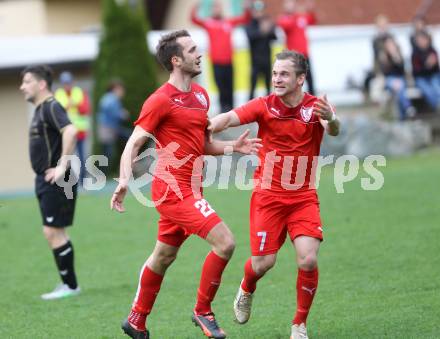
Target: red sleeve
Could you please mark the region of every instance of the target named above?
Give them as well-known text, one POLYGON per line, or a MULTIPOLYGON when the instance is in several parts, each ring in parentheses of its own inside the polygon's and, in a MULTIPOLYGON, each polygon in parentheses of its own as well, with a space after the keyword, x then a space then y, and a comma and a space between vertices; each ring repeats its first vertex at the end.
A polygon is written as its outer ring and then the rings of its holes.
POLYGON ((228 19, 229 23, 233 26, 236 26, 246 24, 251 20, 251 13, 249 9, 246 9, 243 15, 228 19))
POLYGON ((146 132, 153 133, 159 124, 166 116, 169 111, 169 102, 168 98, 164 95, 156 94, 152 94, 144 103, 141 112, 138 119, 134 123, 135 126, 139 126, 145 130, 146 132))
POLYGON ((317 23, 317 19, 316 16, 314 12, 309 12, 307 18, 308 24, 310 25, 314 25, 317 23))
POLYGON ((262 98, 257 98, 250 101, 244 105, 239 107, 235 109, 234 110, 239 118, 240 122, 240 124, 245 124, 253 122, 258 121, 259 117, 263 114, 266 107, 264 103, 262 98))
POLYGON ((199 18, 197 14, 198 8, 198 6, 194 6, 191 11, 191 21, 195 24, 204 28, 206 28, 206 24, 204 20, 203 21, 200 17, 199 18))
POLYGON ((290 16, 285 15, 281 15, 277 20, 277 25, 283 29, 285 31, 287 31, 291 29, 293 21, 290 16))
POLYGON ((86 92, 83 89, 83 99, 79 106, 78 105, 78 110, 81 116, 82 115, 89 115, 90 111, 90 103, 89 98, 86 92))

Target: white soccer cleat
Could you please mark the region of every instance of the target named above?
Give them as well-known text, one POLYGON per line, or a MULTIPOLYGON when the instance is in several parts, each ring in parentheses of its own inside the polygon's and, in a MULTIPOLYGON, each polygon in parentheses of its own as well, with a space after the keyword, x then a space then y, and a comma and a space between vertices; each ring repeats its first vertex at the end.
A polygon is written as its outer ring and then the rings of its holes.
POLYGON ((78 295, 81 291, 79 286, 75 289, 71 289, 68 285, 61 283, 51 292, 44 294, 40 295, 43 300, 51 300, 69 297, 78 295))
POLYGON ((249 320, 251 312, 252 300, 253 296, 252 293, 245 292, 241 287, 241 284, 235 298, 233 308, 234 306, 234 312, 236 321, 240 324, 244 324, 245 323, 249 320))
POLYGON ((304 323, 299 324, 301 325, 294 324, 291 328, 291 334, 290 339, 308 339, 307 331, 304 323))

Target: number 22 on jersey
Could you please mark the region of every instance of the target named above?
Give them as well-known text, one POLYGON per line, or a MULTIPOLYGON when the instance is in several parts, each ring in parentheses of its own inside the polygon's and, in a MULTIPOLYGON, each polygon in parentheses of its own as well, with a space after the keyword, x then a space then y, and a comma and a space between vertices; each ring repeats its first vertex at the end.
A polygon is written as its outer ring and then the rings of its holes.
POLYGON ((209 203, 204 199, 203 199, 196 201, 194 204, 195 208, 197 208, 201 213, 204 217, 207 217, 216 211, 209 205, 209 203))

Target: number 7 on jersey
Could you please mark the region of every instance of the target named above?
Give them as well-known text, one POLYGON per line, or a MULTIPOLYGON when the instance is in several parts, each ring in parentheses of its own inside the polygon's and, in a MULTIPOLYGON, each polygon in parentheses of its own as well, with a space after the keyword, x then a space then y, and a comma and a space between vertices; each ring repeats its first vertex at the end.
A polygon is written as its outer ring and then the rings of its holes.
POLYGON ((259 250, 261 251, 259 252, 263 251, 266 240, 266 238, 267 232, 265 231, 259 231, 261 232, 257 232, 257 236, 260 237, 261 237, 260 246, 259 250))

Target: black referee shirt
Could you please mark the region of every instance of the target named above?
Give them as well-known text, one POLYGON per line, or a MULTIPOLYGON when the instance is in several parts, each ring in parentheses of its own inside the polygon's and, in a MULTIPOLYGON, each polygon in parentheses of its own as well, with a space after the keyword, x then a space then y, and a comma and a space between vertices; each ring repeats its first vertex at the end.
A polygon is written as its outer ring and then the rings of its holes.
POLYGON ((32 167, 36 174, 43 174, 46 169, 56 166, 62 152, 62 137, 61 130, 71 123, 64 108, 52 96, 36 107, 32 120, 29 133, 30 139, 29 144, 30 158, 32 167))

